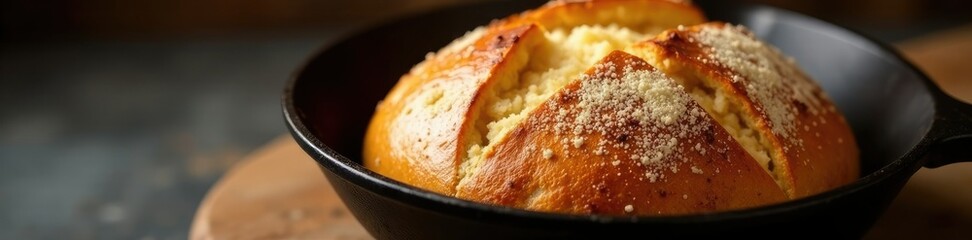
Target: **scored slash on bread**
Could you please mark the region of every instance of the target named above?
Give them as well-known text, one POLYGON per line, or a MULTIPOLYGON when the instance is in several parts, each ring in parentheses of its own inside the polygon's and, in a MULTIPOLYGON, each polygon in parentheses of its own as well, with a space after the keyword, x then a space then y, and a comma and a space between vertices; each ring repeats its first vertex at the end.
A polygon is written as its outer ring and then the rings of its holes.
MULTIPOLYGON (((751 128, 750 151, 755 156, 765 155, 768 159, 762 160, 763 164, 792 198, 802 197, 834 188, 856 179, 858 172, 858 150, 849 126, 820 88, 804 73, 796 65, 793 59, 787 58, 775 48, 757 40, 750 32, 742 27, 721 23, 709 23, 666 31, 654 39, 636 44, 637 52, 643 53, 659 67, 669 74, 680 78, 683 86, 689 86, 700 104, 724 94, 723 107, 707 107, 709 111, 721 125, 732 131, 745 131, 751 128)), ((735 133, 739 142, 745 142, 741 133, 735 133)))
POLYGON ((858 170, 856 144, 845 121, 821 91, 796 65, 770 46, 757 41, 747 30, 723 23, 700 24, 706 21, 696 8, 680 1, 646 0, 607 0, 599 1, 557 1, 474 30, 423 61, 406 74, 378 106, 365 138, 364 166, 390 178, 439 193, 468 200, 539 211, 570 213, 663 215, 701 213, 760 206, 821 192, 854 180, 858 170))
POLYGON ((578 81, 572 82, 536 109, 484 155, 483 163, 459 184, 456 197, 477 200, 493 204, 538 210, 600 214, 625 212, 625 208, 642 213, 667 214, 691 213, 745 206, 753 206, 786 200, 786 196, 776 185, 771 177, 721 128, 671 79, 658 72, 638 57, 615 50, 592 68, 578 81), (643 96, 662 98, 680 106, 670 106, 677 111, 650 112, 653 108, 643 96), (661 90, 659 96, 642 93, 646 91, 661 90), (552 156, 543 156, 544 150, 553 152, 552 156))

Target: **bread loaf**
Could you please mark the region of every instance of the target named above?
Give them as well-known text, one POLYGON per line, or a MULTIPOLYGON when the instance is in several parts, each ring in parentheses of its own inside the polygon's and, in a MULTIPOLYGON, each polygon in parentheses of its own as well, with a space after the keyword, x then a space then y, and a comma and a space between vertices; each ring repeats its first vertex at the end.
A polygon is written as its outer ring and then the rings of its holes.
POLYGON ((781 202, 819 193, 853 181, 858 175, 858 151, 849 126, 819 87, 792 60, 758 39, 742 26, 709 21, 689 2, 658 0, 597 0, 593 1, 556 1, 473 30, 432 55, 404 75, 377 108, 366 134, 363 161, 366 167, 387 177, 445 195, 479 202, 545 212, 618 215, 668 215, 701 213, 747 208, 781 202))

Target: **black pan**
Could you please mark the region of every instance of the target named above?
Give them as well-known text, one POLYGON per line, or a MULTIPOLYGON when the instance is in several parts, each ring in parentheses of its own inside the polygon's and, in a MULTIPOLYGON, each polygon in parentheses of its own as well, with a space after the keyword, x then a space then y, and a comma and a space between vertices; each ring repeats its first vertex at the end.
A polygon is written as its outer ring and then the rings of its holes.
POLYGON ((797 59, 801 66, 821 84, 850 122, 861 148, 862 178, 851 184, 815 196, 759 208, 711 214, 667 217, 617 217, 568 215, 533 212, 460 200, 409 186, 366 169, 360 163, 363 135, 375 105, 410 67, 422 60, 427 52, 436 50, 467 31, 492 20, 541 5, 541 1, 512 1, 452 7, 382 25, 349 37, 325 49, 308 61, 286 88, 283 98, 284 116, 293 136, 306 152, 318 162, 324 174, 360 223, 375 237, 383 239, 432 239, 591 238, 726 237, 731 236, 801 238, 822 237, 855 238, 863 235, 887 207, 913 173, 923 166, 935 167, 955 162, 972 160, 972 138, 972 107, 946 95, 925 75, 887 46, 840 27, 792 12, 764 6, 725 6, 701 4, 710 19, 745 24, 759 36, 797 59))

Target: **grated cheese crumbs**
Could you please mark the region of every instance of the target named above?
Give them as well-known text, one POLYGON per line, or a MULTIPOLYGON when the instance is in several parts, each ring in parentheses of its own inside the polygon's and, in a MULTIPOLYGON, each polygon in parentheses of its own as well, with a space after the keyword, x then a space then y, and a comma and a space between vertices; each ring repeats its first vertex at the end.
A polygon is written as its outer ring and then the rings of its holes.
MULTIPOLYGON (((549 126, 563 144, 579 148, 585 144, 597 146, 591 151, 596 154, 604 152, 606 147, 618 149, 636 164, 645 168, 645 179, 654 182, 664 179, 666 172, 677 173, 679 164, 686 161, 679 150, 682 145, 689 144, 680 140, 701 134, 708 126, 704 110, 693 102, 682 86, 659 71, 647 70, 645 62, 628 60, 620 64, 604 62, 595 65, 591 74, 581 76, 579 87, 576 91, 561 93, 569 96, 553 96, 560 97, 577 98, 576 105, 560 107, 556 101, 547 102, 554 108, 560 109, 547 120, 552 124, 540 124, 540 126, 549 126), (596 134, 602 137, 588 143, 590 134, 596 134)), ((702 146, 696 143, 685 148, 701 150, 702 146)), ((610 164, 617 166, 621 160, 613 160, 610 164)))
POLYGON ((703 27, 698 34, 698 40, 704 45, 708 46, 710 57, 721 65, 738 74, 731 77, 734 84, 742 84, 748 97, 757 104, 757 109, 765 115, 772 133, 788 141, 799 145, 803 144, 796 139, 796 117, 799 111, 793 102, 805 105, 810 112, 815 115, 820 111, 822 105, 817 94, 817 87, 801 72, 792 59, 787 59, 777 48, 757 40, 744 26, 728 24, 722 27, 703 27))
POLYGON ((575 137, 572 141, 572 143, 575 148, 579 148, 583 145, 585 140, 584 139, 583 137, 575 137))
POLYGON ((542 156, 546 159, 551 159, 553 156, 553 151, 550 149, 544 149, 542 152, 542 156))

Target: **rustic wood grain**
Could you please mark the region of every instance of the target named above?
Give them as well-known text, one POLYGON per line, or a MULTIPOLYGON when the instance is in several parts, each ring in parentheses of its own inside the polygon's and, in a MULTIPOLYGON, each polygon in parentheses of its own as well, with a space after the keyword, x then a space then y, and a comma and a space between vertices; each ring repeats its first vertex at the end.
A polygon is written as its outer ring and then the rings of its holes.
MULTIPOLYGON (((314 161, 305 154, 289 136, 281 136, 236 165, 212 188, 199 207, 192 226, 191 239, 367 239, 371 238, 349 213, 321 173, 314 161)), ((972 235, 972 163, 960 163, 934 169, 921 169, 909 182, 889 209, 866 237, 866 239, 970 239, 972 235)), ((972 77, 967 73, 972 63, 972 25, 932 35, 897 45, 902 52, 942 86, 949 94, 972 103, 972 77)))
POLYGON ((229 171, 209 192, 197 211, 190 235, 192 239, 367 239, 371 238, 350 214, 322 174, 314 161, 304 153, 290 136, 281 136, 252 154, 229 171))

